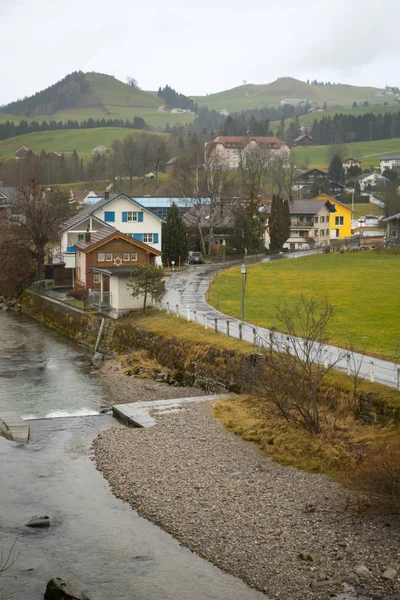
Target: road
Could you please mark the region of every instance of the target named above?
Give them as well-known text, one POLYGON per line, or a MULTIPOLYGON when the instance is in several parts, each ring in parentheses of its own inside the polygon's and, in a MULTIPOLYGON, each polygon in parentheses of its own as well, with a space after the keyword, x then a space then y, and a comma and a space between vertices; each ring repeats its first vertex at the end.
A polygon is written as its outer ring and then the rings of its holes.
MULTIPOLYGON (((216 273, 225 267, 218 265, 205 265, 191 266, 187 270, 173 273, 166 283, 166 291, 161 301, 157 304, 160 308, 174 313, 178 311, 180 316, 186 318, 189 313, 190 320, 196 320, 201 324, 210 328, 214 328, 216 319, 219 332, 226 334, 229 326, 229 336, 240 338, 240 323, 242 327, 242 339, 262 347, 269 346, 272 338, 274 350, 287 350, 288 344, 286 336, 277 332, 273 333, 269 330, 226 315, 212 307, 206 302, 205 297, 210 284, 216 273)), ((344 372, 358 372, 360 377, 373 380, 393 388, 399 388, 400 364, 357 353, 351 353, 335 346, 328 346, 322 351, 316 345, 315 354, 321 361, 335 364, 335 368, 344 372)), ((297 258, 301 261, 301 256, 294 254, 287 254, 284 260, 297 258)), ((304 341, 298 338, 294 343, 300 348, 304 341)), ((271 259, 267 258, 261 262, 266 262, 271 259)))

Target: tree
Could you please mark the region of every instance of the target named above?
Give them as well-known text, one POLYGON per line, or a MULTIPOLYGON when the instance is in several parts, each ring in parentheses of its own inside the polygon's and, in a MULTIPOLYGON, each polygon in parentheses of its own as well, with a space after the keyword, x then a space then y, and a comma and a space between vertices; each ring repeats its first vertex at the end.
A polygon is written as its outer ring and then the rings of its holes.
POLYGON ((128 76, 126 77, 127 83, 128 85, 134 88, 139 89, 138 81, 134 78, 130 76, 128 76))
POLYGON ((18 297, 35 279, 35 265, 29 248, 23 239, 18 238, 9 226, 6 218, 0 218, 0 285, 1 295, 10 298, 18 297))
POLYGON ((347 176, 350 177, 357 177, 357 176, 362 174, 362 171, 360 167, 356 165, 352 166, 347 169, 347 176))
POLYGON ((187 236, 186 229, 179 214, 179 210, 176 204, 172 202, 168 215, 167 222, 162 225, 162 247, 163 261, 174 261, 178 265, 179 259, 184 260, 186 259, 188 253, 187 236))
POLYGON ((164 282, 163 283, 164 273, 162 267, 155 266, 148 264, 137 265, 133 271, 126 287, 130 288, 132 297, 138 297, 143 296, 143 312, 147 311, 146 310, 147 299, 150 295, 154 299, 158 297, 163 292, 164 282))
POLYGON ((124 173, 128 175, 130 184, 130 190, 132 187, 133 177, 137 171, 138 149, 138 145, 135 136, 129 135, 122 141, 122 149, 123 165, 124 173))
POLYGON ((273 252, 277 252, 282 250, 284 244, 290 236, 290 214, 288 201, 284 201, 281 197, 274 195, 272 199, 271 208, 268 226, 269 227, 270 243, 270 250, 273 252))
POLYGON ((76 212, 77 208, 71 201, 70 194, 57 188, 50 188, 42 186, 34 177, 27 185, 19 190, 13 211, 17 218, 12 226, 12 231, 21 246, 28 250, 35 263, 37 280, 43 279, 45 256, 47 246, 52 242, 58 241, 60 227, 70 216, 76 212))
POLYGON ((327 374, 341 357, 327 363, 327 347, 330 341, 327 331, 334 317, 334 308, 328 301, 314 298, 302 297, 292 308, 284 303, 276 306, 276 313, 280 329, 286 332, 278 341, 272 337, 257 368, 258 372, 252 371, 251 388, 261 399, 261 412, 267 414, 276 414, 288 421, 296 423, 311 433, 318 434, 321 429, 319 413, 319 397, 321 393, 321 385, 327 374))
POLYGON ((342 159, 339 154, 335 154, 332 158, 328 170, 328 177, 331 181, 340 182, 344 181, 345 177, 344 169, 342 163, 342 159))
POLYGON ((331 194, 331 190, 328 178, 326 177, 319 177, 314 180, 310 189, 310 194, 312 198, 313 198, 320 194, 321 193, 331 194))

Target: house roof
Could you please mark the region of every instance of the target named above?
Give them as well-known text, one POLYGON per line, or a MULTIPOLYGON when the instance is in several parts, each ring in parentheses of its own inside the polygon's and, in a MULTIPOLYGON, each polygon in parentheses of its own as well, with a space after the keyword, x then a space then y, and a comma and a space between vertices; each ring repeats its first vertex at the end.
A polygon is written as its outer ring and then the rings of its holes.
POLYGON ((345 161, 342 162, 352 161, 360 163, 360 162, 362 162, 357 159, 350 157, 347 158, 343 160, 345 161))
POLYGON ((323 176, 327 175, 327 172, 321 171, 323 170, 316 168, 312 168, 314 169, 309 169, 298 174, 293 177, 293 180, 301 178, 308 174, 315 172, 321 173, 323 176))
POLYGON ((171 158, 166 164, 166 166, 172 165, 176 163, 178 161, 178 157, 175 156, 171 158))
POLYGON ((382 220, 382 221, 387 222, 389 222, 396 219, 400 219, 400 213, 399 213, 392 215, 383 219, 382 220))
POLYGON ((297 142, 301 140, 306 137, 310 139, 311 141, 312 139, 313 138, 309 135, 307 134, 303 134, 294 139, 294 142, 297 142))
POLYGON ((135 199, 124 194, 109 195, 111 196, 108 198, 104 198, 93 204, 88 206, 83 209, 78 213, 63 223, 59 231, 64 231, 68 230, 84 220, 90 216, 94 216, 94 213, 119 197, 123 196, 130 200, 144 210, 148 212, 163 222, 165 220, 141 204, 135 199))
POLYGON ((18 148, 15 152, 16 153, 20 151, 21 150, 29 151, 29 148, 26 146, 22 146, 18 148))
POLYGON ((329 180, 329 183, 339 187, 342 189, 345 189, 346 186, 338 182, 331 180, 329 180))
MULTIPOLYGON (((185 225, 189 227, 198 226, 200 221, 200 226, 203 228, 209 227, 210 221, 210 213, 211 207, 207 204, 202 204, 200 205, 196 205, 186 211, 182 218, 185 225)), ((235 214, 231 204, 222 204, 216 209, 214 209, 213 215, 214 227, 224 229, 233 229, 235 226, 235 214)))
POLYGON ((13 204, 16 200, 18 195, 19 189, 14 187, 0 187, 0 196, 5 196, 9 202, 13 204))
POLYGON ((245 148, 251 141, 256 142, 260 146, 276 146, 280 148, 288 145, 277 137, 257 136, 217 136, 214 140, 210 141, 205 144, 206 150, 209 152, 219 144, 224 146, 240 148, 245 148))
MULTIPOLYGON (((325 200, 290 200, 289 203, 289 211, 290 215, 316 215, 325 205, 331 212, 335 212, 332 205, 329 201, 325 200)), ((263 210, 266 214, 270 214, 271 210, 272 204, 267 204, 263 210)))
POLYGON ((398 160, 400 159, 400 155, 398 154, 396 155, 385 155, 380 157, 380 161, 396 159, 398 160))
POLYGON ((338 204, 346 208, 352 212, 352 208, 347 205, 341 202, 335 198, 323 192, 319 194, 311 201, 320 200, 322 199, 322 197, 326 199, 333 204, 338 204))
POLYGON ((131 246, 135 246, 145 250, 145 251, 160 257, 162 252, 143 242, 141 242, 123 233, 112 227, 112 228, 103 229, 97 232, 91 233, 91 240, 88 242, 78 242, 74 244, 74 247, 86 253, 92 251, 115 238, 119 238, 128 242, 131 246))

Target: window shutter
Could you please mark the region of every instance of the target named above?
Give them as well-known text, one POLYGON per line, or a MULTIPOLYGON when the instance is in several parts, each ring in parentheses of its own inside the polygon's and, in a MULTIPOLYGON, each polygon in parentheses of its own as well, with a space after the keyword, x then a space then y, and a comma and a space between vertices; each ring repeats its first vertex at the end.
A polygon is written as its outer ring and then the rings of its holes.
POLYGON ((107 222, 114 222, 115 220, 115 212, 113 211, 105 211, 104 214, 104 221, 107 222))
POLYGON ((142 212, 138 212, 138 222, 143 222, 143 212, 141 211, 142 212))
POLYGON ((122 212, 122 222, 127 222, 127 212, 122 212))
POLYGON ((143 242, 143 233, 134 233, 132 237, 138 241, 143 242))
POLYGON ((158 244, 159 240, 159 237, 158 233, 154 233, 153 236, 153 243, 158 244))

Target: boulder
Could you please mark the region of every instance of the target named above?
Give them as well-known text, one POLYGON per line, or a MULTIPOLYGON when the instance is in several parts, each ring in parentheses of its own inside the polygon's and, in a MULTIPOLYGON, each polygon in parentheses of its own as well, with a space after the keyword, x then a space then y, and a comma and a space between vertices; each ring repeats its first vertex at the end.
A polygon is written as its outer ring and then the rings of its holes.
POLYGON ((392 580, 396 578, 397 577, 397 573, 396 569, 392 568, 388 568, 383 572, 382 577, 387 580, 392 580))
POLYGON ((103 354, 99 353, 101 352, 97 352, 92 356, 91 360, 91 364, 95 367, 99 367, 103 360, 104 359, 103 354))
POLYGON ((34 517, 28 521, 25 525, 25 526, 33 528, 45 528, 50 526, 50 520, 48 516, 41 516, 37 517, 34 517))
POLYGON ((71 585, 64 580, 60 578, 53 578, 48 582, 44 596, 44 600, 90 600, 83 592, 77 590, 71 585))

